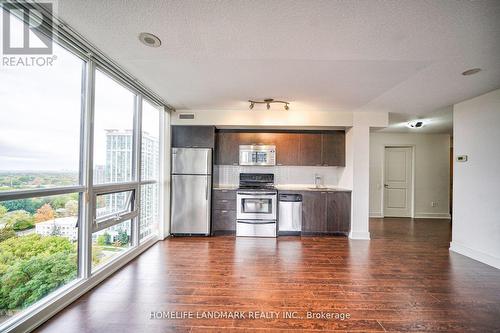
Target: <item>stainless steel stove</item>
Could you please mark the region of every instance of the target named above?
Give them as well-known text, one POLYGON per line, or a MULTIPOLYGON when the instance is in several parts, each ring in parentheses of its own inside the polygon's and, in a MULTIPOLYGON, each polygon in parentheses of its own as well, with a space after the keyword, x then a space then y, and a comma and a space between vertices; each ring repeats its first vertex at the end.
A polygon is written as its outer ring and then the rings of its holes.
POLYGON ((276 220, 277 222, 277 191, 274 186, 274 174, 254 173, 240 173, 239 188, 237 192, 237 221, 236 236, 263 237, 276 237, 277 233, 276 220))

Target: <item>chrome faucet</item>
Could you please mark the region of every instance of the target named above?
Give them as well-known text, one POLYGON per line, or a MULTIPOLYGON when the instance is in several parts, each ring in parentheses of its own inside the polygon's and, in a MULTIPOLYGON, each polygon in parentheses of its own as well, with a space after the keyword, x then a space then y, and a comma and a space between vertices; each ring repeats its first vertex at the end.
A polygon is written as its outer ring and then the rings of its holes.
POLYGON ((317 174, 315 174, 314 183, 315 181, 315 186, 316 188, 320 188, 321 187, 322 179, 321 175, 317 174))

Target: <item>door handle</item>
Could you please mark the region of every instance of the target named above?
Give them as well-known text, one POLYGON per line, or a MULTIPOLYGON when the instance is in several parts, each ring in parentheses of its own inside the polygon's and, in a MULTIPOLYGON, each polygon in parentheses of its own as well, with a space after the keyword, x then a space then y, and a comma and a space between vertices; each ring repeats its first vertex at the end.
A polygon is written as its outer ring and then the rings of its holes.
POLYGON ((206 185, 206 200, 208 200, 208 186, 209 188, 208 184, 209 182, 207 178, 206 185))
POLYGON ((389 185, 388 184, 384 184, 384 188, 389 188, 389 185))

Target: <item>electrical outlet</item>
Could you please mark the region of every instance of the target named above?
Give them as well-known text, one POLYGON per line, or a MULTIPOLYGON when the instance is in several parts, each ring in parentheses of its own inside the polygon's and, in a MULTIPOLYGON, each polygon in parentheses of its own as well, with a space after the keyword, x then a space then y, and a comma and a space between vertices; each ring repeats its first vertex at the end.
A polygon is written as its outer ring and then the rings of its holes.
POLYGON ((431 201, 431 207, 437 207, 438 205, 438 203, 433 201, 432 203, 431 201))

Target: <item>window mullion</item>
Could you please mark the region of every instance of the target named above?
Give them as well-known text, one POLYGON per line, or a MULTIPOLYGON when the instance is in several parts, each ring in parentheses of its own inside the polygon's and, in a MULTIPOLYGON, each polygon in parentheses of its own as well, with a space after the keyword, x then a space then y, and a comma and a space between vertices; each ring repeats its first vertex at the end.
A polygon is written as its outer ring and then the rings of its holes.
MULTIPOLYGON (((140 211, 141 203, 141 187, 139 183, 141 179, 142 173, 141 163, 142 159, 142 95, 136 95, 135 101, 134 124, 134 143, 133 150, 134 154, 133 159, 133 167, 135 179, 138 183, 137 187, 137 191, 135 193, 135 206, 133 210, 140 211)), ((133 246, 137 246, 139 244, 140 226, 140 213, 135 219, 135 223, 132 223, 131 229, 132 237, 132 242, 133 246)))
POLYGON ((91 274, 92 255, 91 251, 92 247, 92 224, 95 216, 93 186, 93 156, 94 142, 93 138, 94 126, 94 104, 95 82, 95 65, 93 61, 89 60, 86 65, 85 78, 84 104, 83 117, 84 120, 82 137, 83 141, 81 168, 81 179, 87 188, 85 195, 80 200, 79 233, 79 276, 82 278, 89 278, 91 274))

